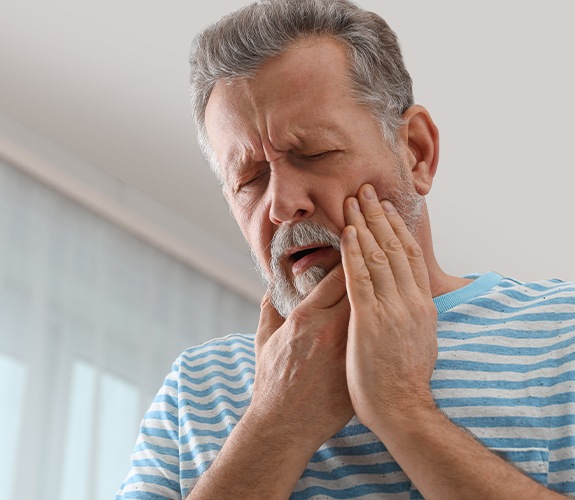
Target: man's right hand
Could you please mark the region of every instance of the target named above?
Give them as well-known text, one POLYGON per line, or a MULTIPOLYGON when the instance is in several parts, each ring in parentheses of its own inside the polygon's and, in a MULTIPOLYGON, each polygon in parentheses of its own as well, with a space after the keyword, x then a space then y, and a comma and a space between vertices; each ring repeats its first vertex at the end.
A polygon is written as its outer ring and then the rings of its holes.
POLYGON ((311 454, 325 441, 342 428, 354 416, 346 381, 345 359, 350 309, 346 294, 345 281, 342 265, 338 264, 293 311, 284 322, 266 296, 262 301, 260 321, 256 337, 256 371, 252 401, 245 418, 277 430, 278 438, 297 443, 298 448, 311 454))
POLYGON ((348 322, 350 311, 342 265, 338 264, 293 311, 284 322, 266 296, 263 300, 259 326, 256 336, 256 372, 251 404, 224 444, 216 459, 194 487, 187 499, 288 498, 316 450, 351 419, 353 411, 347 387, 345 364, 348 322))

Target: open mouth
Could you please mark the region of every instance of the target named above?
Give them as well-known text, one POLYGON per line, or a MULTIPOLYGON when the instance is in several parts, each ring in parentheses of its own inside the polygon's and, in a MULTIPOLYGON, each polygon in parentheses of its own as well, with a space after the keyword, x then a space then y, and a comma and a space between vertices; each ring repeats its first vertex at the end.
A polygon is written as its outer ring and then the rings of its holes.
POLYGON ((305 256, 320 250, 326 247, 314 247, 310 248, 307 248, 300 251, 298 251, 292 254, 289 258, 289 260, 293 263, 297 262, 305 256))

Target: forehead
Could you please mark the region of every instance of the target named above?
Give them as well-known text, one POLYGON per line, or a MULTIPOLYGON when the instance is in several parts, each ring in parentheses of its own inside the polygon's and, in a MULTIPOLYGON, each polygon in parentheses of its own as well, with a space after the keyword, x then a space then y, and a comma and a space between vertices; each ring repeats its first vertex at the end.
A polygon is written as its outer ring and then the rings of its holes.
POLYGON ((304 147, 305 143, 325 137, 341 136, 348 125, 346 121, 350 108, 357 106, 350 91, 349 70, 346 45, 330 38, 311 37, 297 42, 282 54, 266 62, 253 77, 239 78, 228 81, 219 81, 213 89, 206 108, 206 126, 210 143, 220 165, 229 165, 247 157, 257 156, 266 141, 279 151, 295 147, 304 147))

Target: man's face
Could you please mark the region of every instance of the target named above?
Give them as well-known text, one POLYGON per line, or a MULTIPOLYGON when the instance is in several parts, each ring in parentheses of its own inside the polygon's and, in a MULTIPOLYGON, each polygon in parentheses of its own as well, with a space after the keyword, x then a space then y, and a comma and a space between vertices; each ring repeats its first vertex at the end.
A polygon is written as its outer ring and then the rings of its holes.
POLYGON ((415 193, 409 172, 403 166, 401 156, 394 154, 383 138, 380 126, 367 108, 357 103, 351 95, 345 47, 333 40, 313 38, 299 42, 282 55, 266 63, 251 80, 247 78, 218 83, 211 94, 206 111, 206 125, 210 142, 224 181, 223 191, 233 213, 272 292, 272 299, 281 315, 286 316, 340 260, 339 237, 344 228, 343 201, 349 196, 355 196, 361 184, 372 183, 381 199, 390 199, 413 227, 418 218, 421 205, 419 196, 415 193))

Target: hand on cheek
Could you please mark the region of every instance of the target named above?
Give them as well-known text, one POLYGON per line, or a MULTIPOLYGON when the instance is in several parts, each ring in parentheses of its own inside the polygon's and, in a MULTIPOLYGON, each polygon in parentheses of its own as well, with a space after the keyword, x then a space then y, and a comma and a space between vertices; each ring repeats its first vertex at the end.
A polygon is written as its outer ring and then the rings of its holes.
POLYGON ((342 259, 346 280, 346 287, 351 309, 346 356, 346 372, 352 404, 360 420, 378 434, 378 428, 385 427, 386 419, 422 405, 433 405, 429 384, 437 355, 436 327, 437 313, 431 295, 427 270, 421 250, 390 202, 380 203, 374 190, 369 184, 360 188, 357 198, 347 198, 344 209, 347 226, 342 235, 342 259))
POLYGON ((285 321, 276 311, 267 294, 262 302, 260 320, 255 340, 256 354, 256 370, 252 397, 248 418, 255 417, 256 426, 261 426, 268 432, 273 429, 275 439, 287 449, 294 446, 309 459, 322 443, 342 428, 354 415, 348 391, 345 365, 346 359, 347 328, 350 310, 346 294, 345 280, 342 265, 338 264, 292 312, 285 321))

